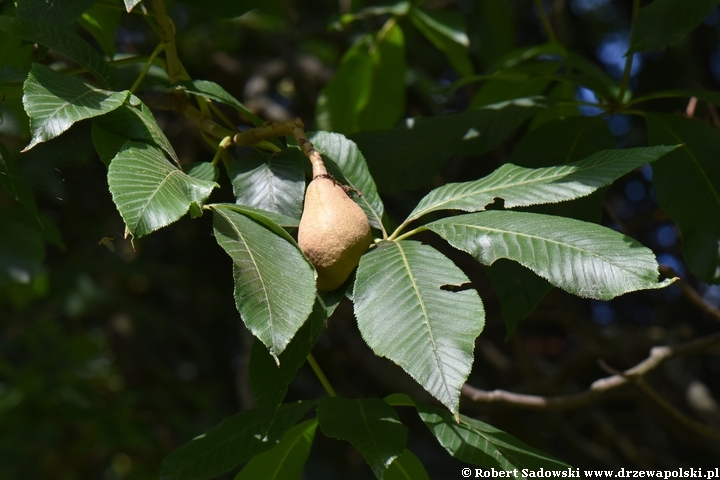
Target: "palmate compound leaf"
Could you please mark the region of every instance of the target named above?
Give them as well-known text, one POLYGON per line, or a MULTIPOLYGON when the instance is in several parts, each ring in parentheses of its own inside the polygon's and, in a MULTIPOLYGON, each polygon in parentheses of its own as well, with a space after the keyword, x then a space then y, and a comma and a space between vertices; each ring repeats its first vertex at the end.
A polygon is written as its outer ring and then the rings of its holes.
POLYGON ((286 432, 294 425, 315 405, 315 401, 303 401, 284 405, 280 408, 271 428, 267 433, 254 410, 247 410, 224 419, 221 423, 174 451, 163 460, 160 480, 201 480, 215 478, 258 454, 278 445, 286 432))
POLYGON ((328 397, 320 400, 317 409, 317 415, 321 429, 326 436, 349 441, 363 456, 375 474, 377 478, 383 478, 383 474, 388 467, 404 451, 407 440, 407 428, 401 423, 397 414, 393 408, 381 399, 345 399, 328 397))
POLYGON ((449 291, 442 286, 458 286, 469 282, 464 273, 449 259, 431 247, 414 241, 396 242, 383 242, 362 257, 356 275, 354 290, 355 312, 361 334, 375 354, 388 358, 400 366, 413 378, 454 413, 458 412, 460 390, 470 371, 473 360, 474 341, 484 327, 484 307, 475 290, 449 291))
POLYGON ((130 95, 129 91, 117 92, 102 90, 74 76, 63 75, 46 66, 35 63, 24 85, 23 105, 29 117, 32 136, 31 141, 24 151, 28 150, 39 143, 52 139, 69 129, 75 122, 105 114, 121 106, 130 95))
POLYGON ((585 159, 565 165, 532 169, 505 164, 489 175, 476 181, 448 184, 433 190, 422 199, 404 223, 407 223, 433 211, 450 209, 472 212, 481 211, 497 198, 503 199, 505 208, 562 202, 585 196, 625 174, 637 167, 656 160, 678 146, 657 146, 620 150, 602 150, 585 159))
POLYGON ((127 142, 111 162, 108 171, 108 184, 115 203, 126 225, 128 232, 138 238, 170 224, 176 221, 192 208, 199 210, 216 185, 215 183, 197 179, 189 176, 169 162, 161 150, 149 144, 137 142, 127 142))
POLYGON ((555 472, 564 471, 567 476, 574 476, 578 473, 567 464, 531 447, 514 437, 483 422, 460 414, 459 422, 445 410, 418 403, 416 407, 421 418, 442 446, 453 456, 459 460, 489 469, 506 470, 518 469, 517 478, 525 478, 529 476, 523 473, 523 469, 532 470, 534 474, 541 468, 555 472))
POLYGON ((310 315, 316 297, 315 272, 290 236, 266 217, 262 223, 239 212, 221 205, 212 205, 214 232, 219 245, 228 253, 233 260, 236 305, 246 326, 267 348, 274 357, 282 353, 295 334, 310 315))
POLYGON ((638 290, 662 288, 673 282, 672 278, 658 283, 658 266, 653 252, 632 239, 610 229, 594 224, 568 218, 522 212, 504 211, 488 211, 451 217, 430 223, 425 226, 444 238, 453 246, 472 255, 483 264, 490 265, 498 259, 505 258, 518 262, 561 289, 578 296, 602 300, 608 300, 625 293, 638 290))
POLYGON ((301 479, 304 465, 308 458, 318 423, 318 419, 310 419, 291 428, 285 433, 277 445, 272 448, 253 457, 243 469, 235 476, 234 480, 255 480, 259 479, 270 480, 286 480, 301 479))
POLYGON ((384 205, 378 193, 376 185, 370 173, 363 155, 355 143, 341 134, 325 132, 314 132, 308 137, 314 146, 330 161, 325 163, 329 173, 335 176, 338 181, 359 191, 363 195, 354 197, 365 213, 374 228, 382 229, 382 220, 384 213, 384 205))

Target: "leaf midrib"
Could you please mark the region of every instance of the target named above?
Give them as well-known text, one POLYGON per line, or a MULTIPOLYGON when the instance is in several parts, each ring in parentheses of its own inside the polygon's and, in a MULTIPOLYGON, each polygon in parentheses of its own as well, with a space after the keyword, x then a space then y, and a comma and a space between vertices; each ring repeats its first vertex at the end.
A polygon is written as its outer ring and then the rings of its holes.
MULTIPOLYGON (((551 175, 524 181, 496 186, 483 190, 477 190, 455 196, 431 205, 422 210, 414 213, 406 222, 416 219, 448 203, 464 199, 464 198, 477 195, 486 194, 493 191, 516 187, 520 187, 530 185, 533 183, 542 182, 564 177, 573 174, 585 172, 593 169, 607 166, 619 160, 625 160, 625 158, 615 158, 604 163, 596 164, 583 168, 578 168, 566 173, 551 175)), ((510 165, 528 171, 537 170, 508 163, 505 165, 510 165)), ((567 167, 567 165, 552 167, 540 167, 543 168, 552 168, 567 167)), ((487 176, 482 179, 476 180, 476 182, 481 182, 487 179, 487 176)), ((460 182, 455 185, 461 185, 460 182)))

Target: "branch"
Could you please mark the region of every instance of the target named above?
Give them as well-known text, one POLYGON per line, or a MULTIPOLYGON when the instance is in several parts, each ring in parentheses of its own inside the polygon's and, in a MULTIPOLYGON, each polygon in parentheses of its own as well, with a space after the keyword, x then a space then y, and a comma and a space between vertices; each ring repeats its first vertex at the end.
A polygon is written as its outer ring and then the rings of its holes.
POLYGON ((657 346, 652 348, 648 357, 633 367, 621 373, 600 379, 592 383, 589 389, 576 394, 556 396, 540 396, 515 393, 502 390, 487 391, 475 388, 466 383, 462 388, 462 396, 477 403, 496 404, 513 407, 545 411, 570 409, 589 405, 605 394, 640 378, 659 366, 665 361, 674 357, 698 353, 720 343, 720 332, 712 335, 674 346, 657 346))

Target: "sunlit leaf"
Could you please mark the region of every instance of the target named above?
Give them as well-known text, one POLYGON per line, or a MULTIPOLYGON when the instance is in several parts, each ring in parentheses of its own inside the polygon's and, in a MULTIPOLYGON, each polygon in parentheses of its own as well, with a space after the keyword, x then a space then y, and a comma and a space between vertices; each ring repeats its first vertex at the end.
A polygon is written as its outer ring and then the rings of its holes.
POLYGON ((232 469, 256 455, 277 445, 283 436, 308 410, 314 406, 315 402, 298 402, 281 407, 270 431, 266 435, 255 410, 248 410, 226 418, 221 423, 172 452, 162 462, 161 480, 201 480, 214 478, 232 469))
POLYGON ((693 273, 706 282, 720 283, 720 254, 718 250, 720 243, 720 165, 716 159, 720 148, 720 131, 697 121, 668 114, 653 113, 647 115, 648 143, 653 144, 668 142, 684 144, 661 161, 653 165, 653 180, 660 208, 679 225, 683 238, 683 252, 688 266, 693 273))
POLYGON ((601 226, 568 218, 522 212, 504 211, 488 211, 451 217, 430 223, 426 227, 444 238, 454 247, 469 253, 483 264, 490 265, 498 259, 505 258, 518 262, 556 286, 570 293, 583 297, 605 300, 636 290, 663 288, 673 280, 658 281, 658 266, 654 254, 631 238, 601 226))
POLYGON ((317 416, 321 429, 326 436, 349 441, 363 456, 375 474, 377 478, 383 478, 383 473, 394 460, 403 452, 407 439, 407 428, 401 423, 395 410, 381 399, 345 399, 328 397, 319 401, 317 409, 317 416))
POLYGON ((237 203, 277 213, 299 219, 302 213, 302 207, 305 188, 305 179, 303 165, 308 161, 298 148, 288 148, 277 153, 256 152, 232 162, 228 170, 228 174, 231 180, 237 203))
POLYGON ((100 55, 86 42, 72 30, 55 24, 27 18, 18 18, 6 16, 0 16, 0 30, 20 39, 41 44, 63 55, 72 61, 84 67, 107 86, 113 86, 114 80, 110 68, 100 55))
MULTIPOLYGON (((220 203, 214 203, 212 208, 223 208, 238 212, 250 217, 264 224, 273 230, 273 227, 296 228, 299 226, 299 220, 295 218, 269 211, 244 205, 220 203)), ((283 229, 276 230, 276 234, 283 236, 290 241, 295 241, 286 233, 283 235, 283 229)))
POLYGON ((691 1, 679 0, 655 0, 640 9, 633 25, 630 46, 630 51, 652 51, 661 50, 669 45, 673 45, 679 42, 683 36, 693 30, 720 4, 720 0, 695 0, 691 1))
POLYGON ((382 230, 382 219, 384 212, 384 205, 378 193, 374 180, 369 171, 364 157, 355 143, 340 134, 325 132, 315 132, 308 137, 315 147, 330 161, 325 163, 328 170, 338 181, 355 189, 360 192, 362 196, 353 196, 366 214, 372 226, 382 230))
POLYGON ((375 354, 388 358, 400 366, 431 394, 454 412, 458 411, 460 389, 469 374, 473 359, 474 341, 484 327, 484 308, 475 290, 450 291, 442 286, 459 286, 469 282, 466 276, 447 258, 431 247, 413 241, 383 242, 362 257, 357 271, 354 292, 355 312, 361 334, 375 354))
POLYGON ((127 142, 110 164, 108 171, 108 184, 117 208, 124 220, 128 230, 132 235, 138 238, 174 222, 184 215, 194 205, 200 208, 217 184, 196 179, 187 175, 168 161, 162 151, 155 147, 145 143, 127 142))
POLYGON ((520 474, 516 478, 528 478, 527 474, 523 473, 524 468, 536 473, 540 468, 570 476, 578 475, 575 469, 571 469, 570 465, 529 446, 516 438, 492 426, 461 414, 459 422, 446 410, 418 403, 416 407, 421 418, 442 446, 452 455, 462 461, 489 469, 493 468, 503 471, 515 470, 520 474))
POLYGON ((262 478, 268 480, 284 480, 301 479, 304 465, 308 458, 318 423, 317 419, 310 419, 291 428, 285 433, 280 441, 272 448, 253 457, 243 469, 235 476, 233 480, 254 480, 262 478))
POLYGON ((213 223, 216 239, 233 260, 236 305, 246 326, 268 349, 271 355, 276 356, 283 352, 290 341, 311 313, 316 295, 314 270, 295 244, 264 225, 238 212, 213 205, 213 223))
POLYGON ((489 175, 476 181, 447 184, 432 191, 421 200, 405 222, 411 221, 433 211, 448 209, 468 211, 482 211, 497 198, 503 199, 505 208, 560 202, 585 196, 636 168, 656 160, 675 148, 675 146, 657 146, 618 150, 604 150, 585 159, 566 165, 532 169, 505 164, 489 175))
POLYGON ((126 10, 128 13, 131 12, 134 7, 142 2, 142 0, 124 0, 124 5, 125 3, 126 10))
POLYGON ((78 77, 62 75, 43 65, 35 63, 24 85, 23 105, 30 119, 30 125, 33 137, 30 143, 24 150, 28 150, 39 143, 47 141, 61 134, 71 127, 75 122, 105 114, 121 106, 129 95, 128 91, 118 92, 108 91, 99 89, 85 82, 78 77))

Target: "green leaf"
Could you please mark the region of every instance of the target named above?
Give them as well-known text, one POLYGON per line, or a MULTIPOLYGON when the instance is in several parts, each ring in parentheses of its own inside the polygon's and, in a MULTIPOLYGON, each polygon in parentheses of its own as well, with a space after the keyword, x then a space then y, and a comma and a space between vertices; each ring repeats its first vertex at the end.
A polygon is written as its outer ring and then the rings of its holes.
POLYGON ((402 454, 395 459, 384 473, 383 480, 430 480, 430 479, 421 461, 409 450, 405 449, 402 454))
MULTIPOLYGON (((577 475, 576 470, 571 470, 569 465, 525 444, 516 438, 481 421, 462 415, 458 423, 448 411, 417 403, 417 409, 420 417, 442 446, 453 456, 459 460, 489 469, 494 468, 499 470, 528 469, 536 473, 539 468, 554 471, 564 470, 571 476, 577 475)), ((519 478, 528 478, 521 471, 519 478)))
POLYGON ((561 68, 561 63, 557 61, 536 61, 528 63, 523 63, 507 68, 499 69, 495 73, 499 78, 485 83, 472 100, 470 105, 471 109, 519 98, 530 97, 544 94, 552 82, 551 77, 561 68))
POLYGON ((124 0, 125 7, 127 12, 130 13, 134 7, 142 2, 142 0, 124 0))
POLYGON ((38 21, 34 19, 25 19, 6 16, 0 16, 0 30, 20 39, 41 44, 61 54, 86 69, 100 80, 107 86, 113 86, 114 80, 110 68, 98 53, 71 29, 50 23, 38 21))
POLYGON ((317 150, 321 152, 325 158, 328 171, 340 182, 353 188, 363 195, 355 198, 369 219, 371 226, 383 230, 382 219, 384 212, 384 205, 377 191, 375 182, 370 173, 363 155, 355 143, 340 134, 324 132, 315 132, 309 135, 309 139, 317 150))
POLYGON ((663 50, 666 46, 676 44, 688 33, 696 28, 710 12, 720 4, 720 0, 694 0, 689 2, 682 0, 656 0, 640 9, 633 25, 630 46, 630 52, 663 50))
POLYGON ((473 14, 467 21, 474 26, 474 33, 479 37, 478 53, 484 65, 491 65, 497 62, 502 55, 506 54, 514 47, 516 40, 516 31, 518 27, 514 12, 514 6, 511 0, 475 0, 473 14))
POLYGON ((394 460, 404 451, 407 440, 407 428, 401 423, 395 410, 381 399, 345 399, 328 397, 319 401, 317 409, 317 417, 322 431, 326 436, 348 441, 361 453, 375 474, 377 478, 383 478, 383 473, 394 460))
POLYGON ((188 175, 194 178, 210 182, 217 182, 219 178, 220 172, 218 167, 209 162, 192 162, 187 164, 183 165, 183 171, 188 175))
POLYGON ((152 113, 136 96, 130 95, 130 101, 125 103, 120 107, 104 115, 95 118, 93 122, 98 124, 114 134, 136 141, 154 144, 162 149, 179 165, 179 160, 175 151, 166 136, 156 122, 152 113))
POLYGON ((376 355, 388 358, 400 366, 424 388, 453 412, 458 412, 460 390, 470 371, 473 360, 474 341, 484 327, 484 308, 475 290, 449 291, 443 286, 459 286, 469 282, 466 276, 447 258, 431 247, 412 241, 397 242, 383 242, 362 257, 357 271, 354 292, 355 312, 361 334, 376 355))
POLYGON ((361 132, 349 137, 362 151, 380 190, 415 189, 422 187, 433 178, 451 155, 458 153, 479 155, 497 147, 514 133, 525 121, 544 107, 539 99, 518 99, 460 113, 441 115, 433 117, 409 119, 402 128, 385 131, 361 132))
POLYGON ((405 222, 407 223, 433 211, 451 209, 471 212, 483 210, 497 198, 503 199, 505 208, 560 202, 585 196, 625 174, 637 167, 654 161, 676 148, 676 146, 657 146, 618 150, 604 150, 585 159, 566 165, 532 169, 505 164, 486 177, 472 182, 450 183, 432 191, 422 199, 405 222))
POLYGON ((672 278, 658 283, 658 266, 653 253, 632 239, 610 229, 594 224, 566 218, 522 212, 504 211, 488 211, 451 217, 430 223, 426 227, 444 238, 453 246, 472 255, 483 264, 490 265, 498 259, 505 258, 518 262, 563 290, 582 297, 607 300, 631 291, 662 288, 673 282, 672 278))
MULTIPOLYGON (((257 208, 241 205, 233 204, 217 203, 212 205, 213 208, 223 208, 238 212, 250 217, 264 224, 273 230, 273 227, 296 228, 299 226, 299 220, 295 218, 257 208)), ((281 228, 275 232, 292 242, 295 241, 281 228)))
POLYGON ((135 142, 127 142, 110 164, 108 171, 108 184, 115 203, 130 233, 137 238, 141 237, 174 222, 184 215, 192 206, 201 207, 216 185, 215 183, 199 180, 187 175, 168 161, 161 150, 148 144, 135 142))
POLYGON ((214 14, 221 18, 232 18, 241 16, 253 9, 259 9, 269 13, 283 13, 281 6, 284 5, 274 0, 215 0, 211 1, 201 0, 181 0, 178 2, 214 14))
POLYGON ((84 12, 77 22, 95 38, 105 54, 112 60, 116 52, 115 43, 115 39, 121 16, 121 11, 111 6, 97 3, 84 12))
POLYGON ((277 231, 272 230, 250 218, 231 210, 213 206, 213 224, 217 242, 233 259, 236 305, 246 326, 268 349, 272 356, 281 354, 295 334, 310 315, 315 299, 315 272, 296 245, 277 235, 277 231))
POLYGON ((96 0, 65 0, 61 2, 50 2, 46 0, 24 0, 17 2, 17 7, 16 14, 18 18, 35 20, 53 23, 62 26, 68 26, 73 22, 85 11, 93 5, 96 0))
MULTIPOLYGON (((615 148, 615 140, 604 120, 597 117, 577 117, 551 121, 530 132, 516 145, 512 155, 508 161, 521 166, 534 168, 560 164, 567 164, 589 156, 598 151, 615 148)), ((511 336, 519 322, 529 314, 552 288, 548 282, 517 263, 501 259, 485 269, 500 299, 503 320, 507 329, 506 339, 511 336)), ((570 202, 543 205, 533 208, 534 212, 573 218, 580 220, 599 223, 604 189, 600 189, 589 196, 570 202)))
POLYGON ((656 144, 669 141, 684 144, 653 166, 653 180, 659 205, 679 226, 683 236, 683 251, 688 266, 693 273, 705 282, 720 283, 720 254, 718 250, 720 239, 720 167, 716 157, 720 149, 720 132, 697 121, 668 114, 653 113, 646 115, 649 144, 656 144))
POLYGON ((305 362, 322 331, 329 313, 324 309, 322 300, 316 299, 311 315, 304 325, 300 328, 284 351, 278 357, 280 363, 279 367, 263 345, 259 342, 253 342, 248 366, 249 376, 258 417, 261 423, 267 428, 271 425, 277 410, 283 402, 289 386, 299 369, 305 362))
POLYGON ((634 99, 626 104, 628 107, 635 104, 657 99, 678 98, 688 98, 695 97, 700 100, 720 107, 720 92, 708 90, 686 89, 676 89, 678 90, 657 91, 634 99))
POLYGON ((467 34, 463 17, 458 13, 450 11, 438 10, 427 10, 417 7, 410 10, 410 17, 413 23, 431 43, 445 54, 449 62, 461 76, 468 76, 473 74, 473 67, 467 52, 467 48, 470 44, 467 34))
POLYGON ((287 431, 278 444, 269 450, 257 455, 235 476, 234 480, 255 480, 260 478, 270 480, 282 480, 301 479, 304 466, 308 458, 318 423, 317 419, 310 419, 291 428, 287 431))
POLYGON ((506 339, 510 338, 520 321, 524 319, 539 303, 552 288, 551 284, 531 271, 519 264, 505 259, 500 259, 488 267, 486 271, 500 300, 503 320, 507 330, 506 339))
POLYGON ((235 98, 223 88, 219 85, 213 82, 204 80, 195 80, 191 81, 181 82, 177 85, 188 92, 202 97, 211 99, 230 106, 242 113, 254 126, 262 126, 263 120, 253 113, 243 104, 235 98))
POLYGON ((263 432, 263 428, 255 410, 248 410, 224 419, 221 423, 171 453, 162 462, 161 480, 200 480, 214 478, 244 462, 256 455, 277 445, 285 433, 315 405, 315 401, 287 404, 280 408, 276 419, 266 436, 263 432))
POLYGON ((362 130, 373 129, 381 130, 393 127, 404 111, 405 101, 405 67, 404 39, 401 29, 396 23, 389 28, 381 30, 377 35, 365 35, 346 52, 334 77, 321 91, 318 98, 315 115, 319 129, 347 134, 362 130))
POLYGON ((118 92, 108 91, 99 89, 83 81, 79 77, 62 75, 43 65, 35 63, 24 85, 23 105, 30 119, 30 125, 33 137, 29 144, 23 151, 28 150, 39 143, 52 139, 69 129, 75 122, 105 114, 121 106, 129 95, 128 91, 118 92))
POLYGON ((236 199, 236 203, 266 210, 294 218, 299 219, 302 213, 302 206, 305 187, 305 179, 303 166, 307 159, 298 148, 288 148, 276 153, 271 153, 256 152, 232 162, 228 170, 236 199))
POLYGON ((96 150, 102 162, 108 167, 110 163, 120 150, 124 144, 130 140, 129 138, 116 134, 103 127, 97 122, 93 121, 92 123, 91 136, 96 150))

